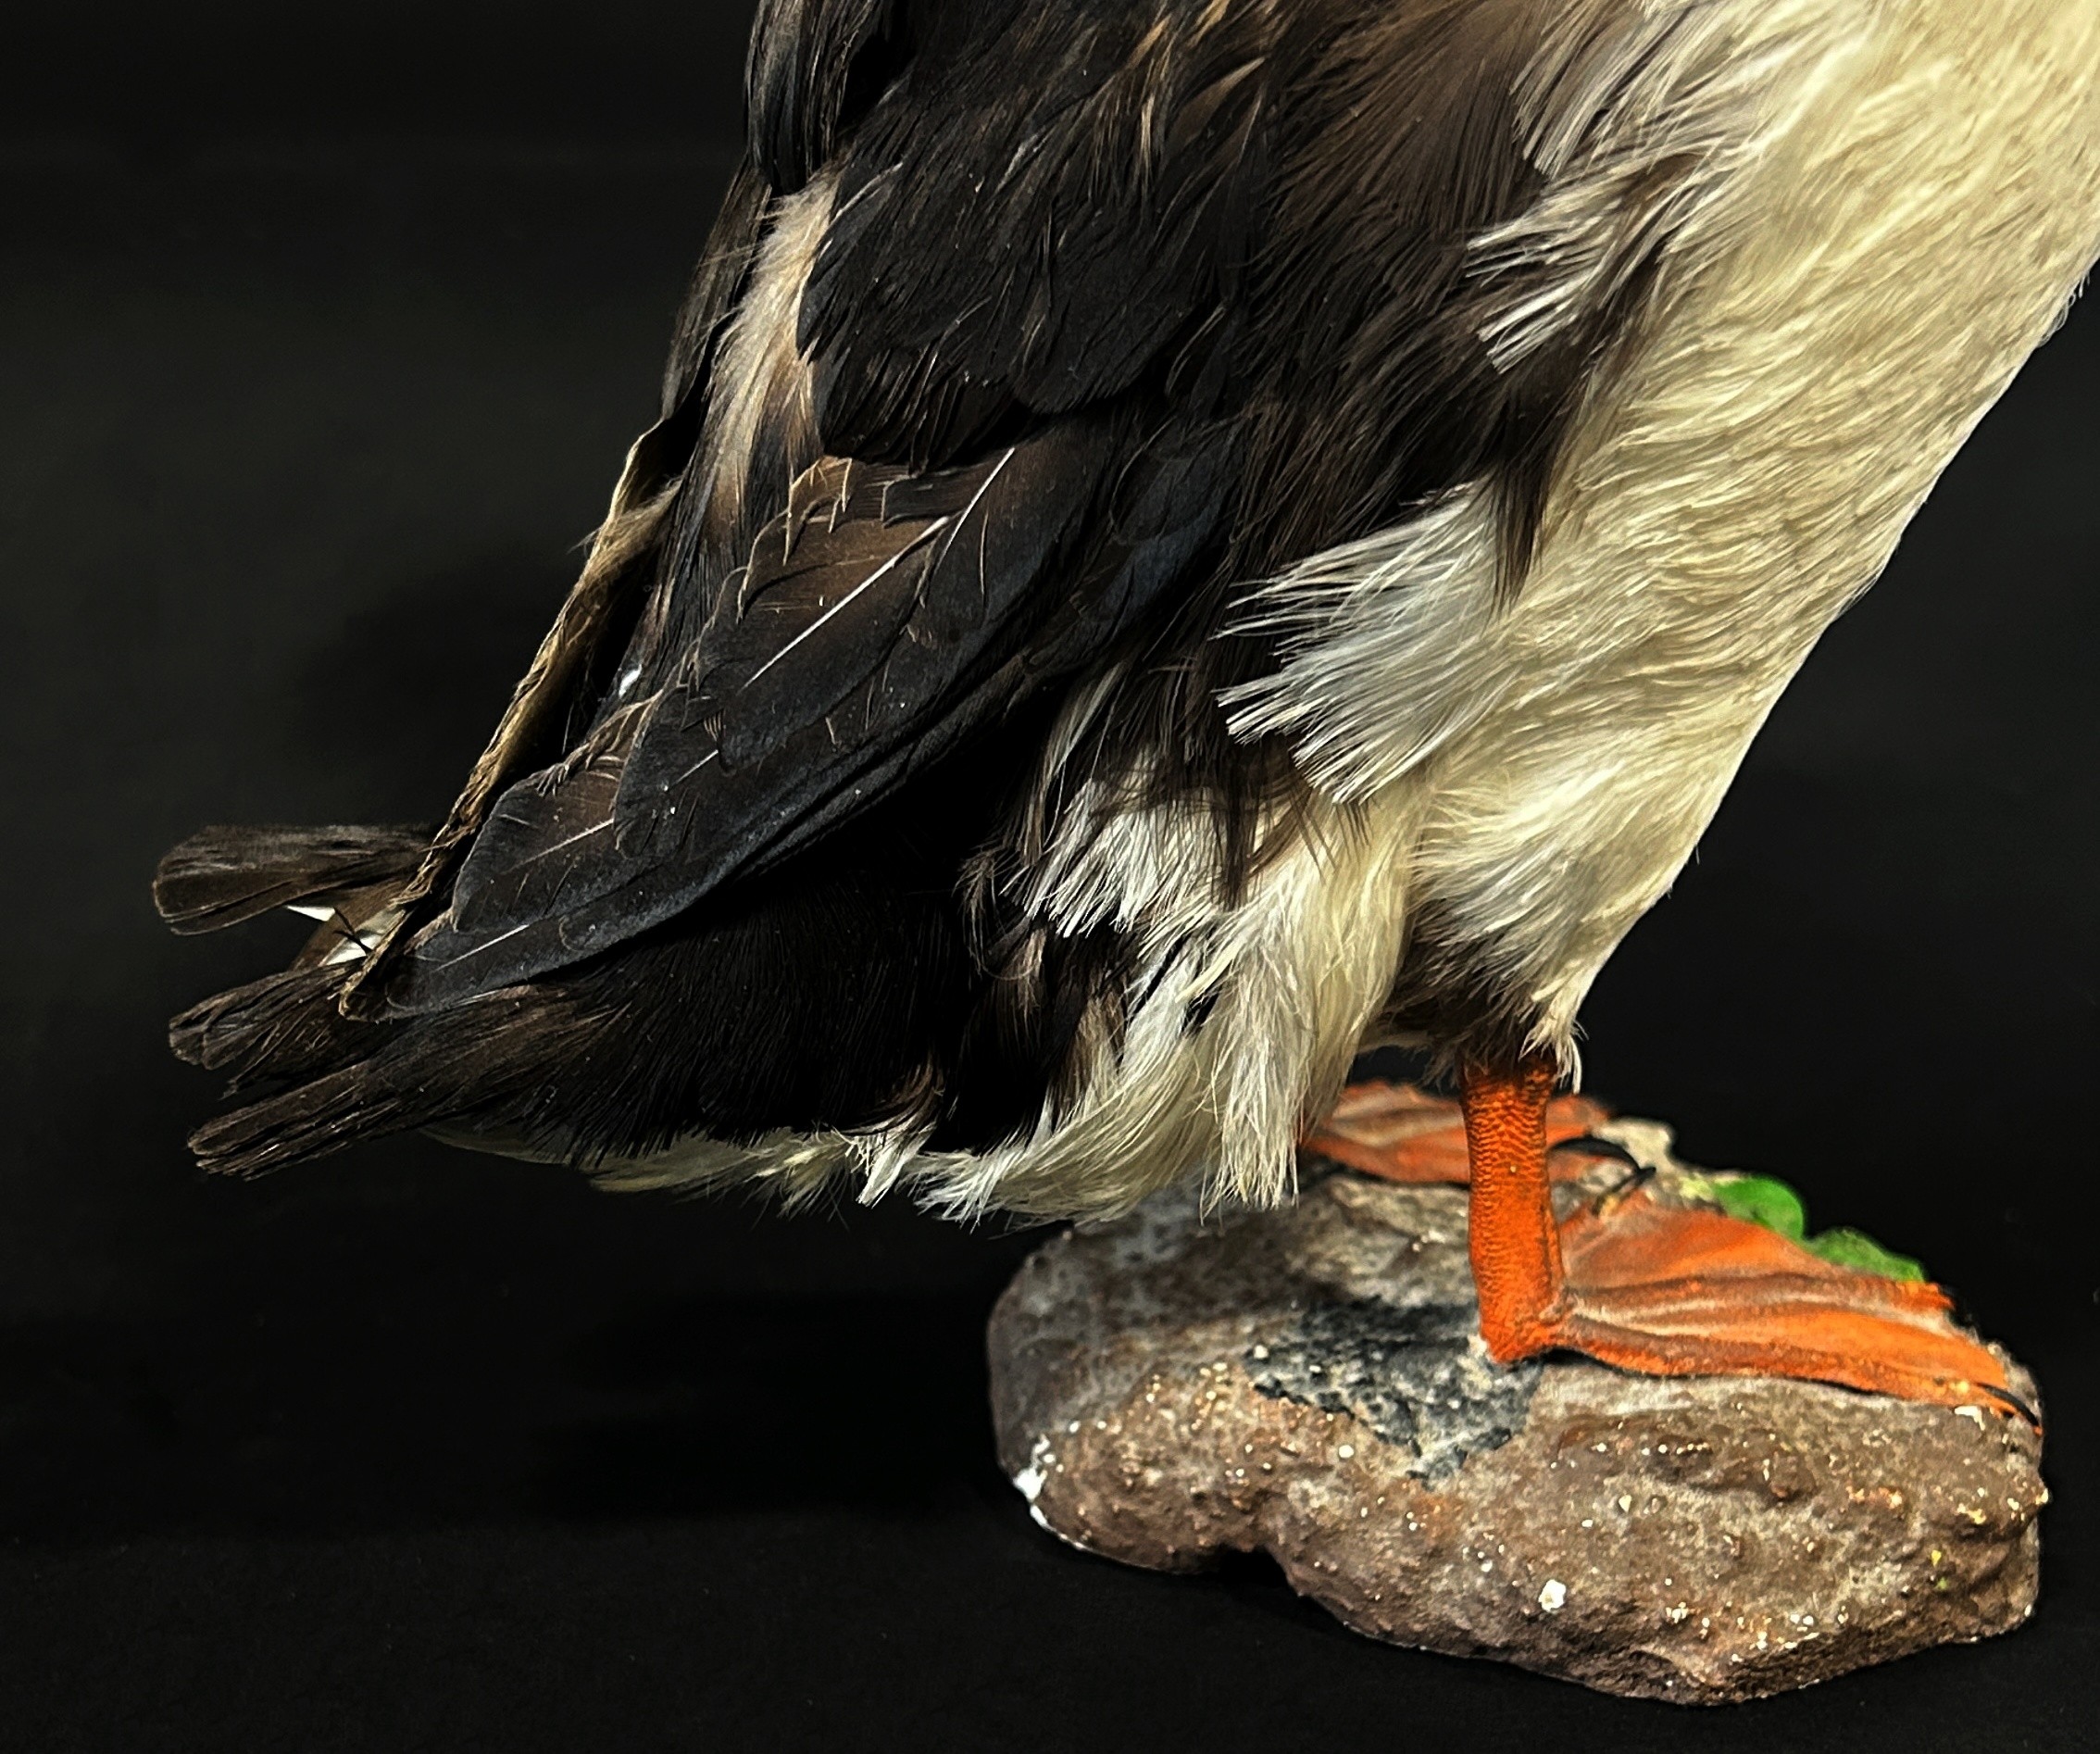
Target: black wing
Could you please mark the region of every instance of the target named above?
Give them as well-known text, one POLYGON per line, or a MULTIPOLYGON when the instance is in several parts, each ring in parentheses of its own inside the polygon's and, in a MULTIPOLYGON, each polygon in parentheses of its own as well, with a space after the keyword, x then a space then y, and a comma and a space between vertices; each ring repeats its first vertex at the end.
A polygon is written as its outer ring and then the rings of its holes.
POLYGON ((808 363, 819 449, 774 506, 742 508, 756 535, 742 567, 709 572, 705 546, 669 545, 658 592, 686 598, 698 634, 667 642, 679 615, 649 617, 621 669, 632 696, 608 695, 587 735, 560 762, 511 785, 494 805, 456 877, 447 912, 420 933, 385 983, 388 1001, 406 1011, 439 1009, 606 950, 785 856, 870 804, 1042 683, 1096 656, 1168 593, 1213 527, 1230 480, 1229 443, 1206 421, 1203 385, 1214 382, 1259 191, 1264 7, 1219 9, 1180 0, 1148 16, 1119 4, 910 8, 851 0, 777 0, 762 19, 751 72, 754 151, 781 191, 828 178, 831 221, 800 297, 798 343, 808 363))

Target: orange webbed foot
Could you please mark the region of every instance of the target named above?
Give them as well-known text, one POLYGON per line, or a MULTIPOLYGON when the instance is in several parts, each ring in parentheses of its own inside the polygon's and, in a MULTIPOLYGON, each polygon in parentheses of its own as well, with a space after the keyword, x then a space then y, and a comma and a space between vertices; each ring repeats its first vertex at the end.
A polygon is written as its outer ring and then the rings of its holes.
MULTIPOLYGON (((1468 1143, 1460 1102, 1425 1093, 1415 1086, 1374 1081, 1350 1086, 1329 1115, 1302 1142, 1307 1151, 1372 1177, 1403 1184, 1466 1184, 1469 1179, 1468 1143)), ((1556 1180, 1573 1180, 1586 1166, 1581 1155, 1556 1148, 1587 1137, 1611 1119, 1611 1109, 1592 1098, 1572 1095, 1553 1097, 1545 1112, 1546 1147, 1553 1154, 1550 1168, 1556 1180)))
POLYGON ((1794 1377, 1937 1404, 1992 1406, 2034 1419, 2011 1388, 2000 1359, 1948 1320, 1949 1299, 1938 1287, 1836 1266, 1771 1230, 1703 1208, 1672 1205, 1639 1181, 1558 1225, 1552 1208, 1546 1121, 1555 1075, 1550 1064, 1531 1060, 1510 1071, 1468 1068, 1462 1102, 1471 1170, 1469 1240, 1484 1340, 1492 1356, 1506 1363, 1564 1347, 1614 1366, 1650 1374, 1794 1377))
POLYGON ((1951 1322, 1949 1297, 1939 1287, 1835 1265, 1771 1229, 1703 1207, 1671 1202, 1642 1175, 1556 1224, 1550 1187, 1581 1177, 1614 1146, 1581 1147, 1612 1115, 1593 1098, 1552 1095, 1552 1070, 1533 1063, 1504 1076, 1469 1070, 1462 1103, 1382 1082, 1355 1085, 1304 1143, 1308 1151, 1379 1179, 1407 1184, 1472 1184, 1471 1245, 1484 1338, 1493 1356, 1505 1364, 1562 1348, 1643 1374, 1789 1376, 1933 1404, 1993 1406, 2039 1422, 2012 1389, 1998 1358, 1951 1322))
POLYGON ((1836 1266, 1767 1228, 1718 1212, 1672 1206, 1644 1187, 1577 1215, 1559 1229, 1565 1280, 1559 1309, 1541 1313, 1515 1357, 1558 1347, 1574 1349, 1607 1364, 1647 1373, 1795 1376, 1926 1403, 1994 1406, 2035 1420, 2009 1384, 2000 1359, 1949 1320, 1950 1299, 1938 1286, 1836 1266))

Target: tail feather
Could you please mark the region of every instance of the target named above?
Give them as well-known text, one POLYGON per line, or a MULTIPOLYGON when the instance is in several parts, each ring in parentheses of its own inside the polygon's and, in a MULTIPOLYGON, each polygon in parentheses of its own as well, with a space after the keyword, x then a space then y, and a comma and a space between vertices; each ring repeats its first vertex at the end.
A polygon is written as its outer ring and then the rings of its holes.
POLYGON ((196 1009, 224 1005, 226 1021, 202 1023, 182 1036, 223 1064, 252 1068, 235 1077, 284 1076, 299 1082, 198 1127, 188 1141, 203 1168, 219 1172, 249 1175, 331 1153, 364 1139, 447 1122, 494 1121, 522 1134, 539 1131, 533 1100, 566 1051, 586 1051, 601 1021, 559 989, 509 989, 448 1013, 369 1024, 340 1017, 331 985, 344 976, 341 966, 276 977, 281 991, 244 998, 270 982, 238 990, 196 1009))
POLYGON ((385 1075, 385 1068, 369 1060, 348 1066, 209 1121, 194 1131, 187 1141, 200 1166, 208 1171, 238 1175, 256 1175, 291 1162, 329 1155, 364 1138, 412 1128, 438 1116, 419 1113, 412 1087, 394 1085, 385 1075))
POLYGON ((231 1090, 263 1077, 301 1078, 364 1057, 378 1048, 386 1034, 385 1026, 344 1018, 337 1002, 349 968, 345 964, 277 973, 212 996, 175 1018, 169 1025, 169 1045, 180 1059, 230 1074, 231 1090))
POLYGON ((197 933, 238 923, 278 908, 329 898, 369 885, 405 880, 416 871, 431 841, 431 830, 394 825, 374 827, 212 827, 172 848, 161 862, 154 882, 155 903, 164 920, 179 933, 197 933))

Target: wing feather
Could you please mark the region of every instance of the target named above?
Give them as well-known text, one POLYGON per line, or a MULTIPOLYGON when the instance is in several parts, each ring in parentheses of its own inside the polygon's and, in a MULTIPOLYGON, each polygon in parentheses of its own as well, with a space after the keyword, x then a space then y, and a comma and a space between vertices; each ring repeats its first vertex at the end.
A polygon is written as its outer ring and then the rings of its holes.
MULTIPOLYGON (((1266 157, 1276 7, 1206 0, 946 6, 938 0, 767 0, 749 68, 753 159, 778 195, 826 175, 826 230, 805 273, 794 321, 819 443, 780 490, 754 467, 731 525, 694 542, 667 536, 656 598, 619 670, 643 692, 606 708, 563 761, 509 783, 488 808, 440 915, 418 922, 384 987, 389 1005, 436 1009, 580 959, 656 925, 728 883, 763 871, 867 807, 1044 683, 1092 660, 1169 594, 1221 515, 1236 438, 1198 406, 1223 380, 1208 360, 1229 350, 1266 157)), ((752 457, 795 454, 776 430, 753 438, 752 457)))
POLYGON ((407 978, 391 996, 405 1009, 431 1009, 526 978, 646 928, 730 881, 777 861, 825 824, 878 795, 877 781, 946 744, 1011 695, 988 696, 980 685, 1032 632, 1031 603, 1071 535, 1083 525, 1103 472, 1104 434, 1086 422, 1069 422, 975 465, 927 477, 821 458, 755 540, 744 579, 658 695, 615 713, 568 762, 513 786, 498 803, 458 876, 452 909, 411 947, 407 978))

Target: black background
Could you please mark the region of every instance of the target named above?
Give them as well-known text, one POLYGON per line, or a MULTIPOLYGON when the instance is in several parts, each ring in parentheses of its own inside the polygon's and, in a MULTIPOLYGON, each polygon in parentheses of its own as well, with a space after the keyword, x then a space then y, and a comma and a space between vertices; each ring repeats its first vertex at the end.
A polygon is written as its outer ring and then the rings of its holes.
POLYGON ((2100 942, 2096 942, 2100 311, 2077 316, 1981 431, 1871 598, 1834 631, 1776 714, 1694 867, 1605 974, 1587 1015, 1592 1087, 1676 1121, 1692 1159, 1788 1174, 1822 1222, 1855 1222, 1919 1256, 2041 1373, 2051 1415, 2044 1599, 2030 1629, 1754 1708, 1694 1716, 1354 1639, 1253 1563, 1197 1581, 1144 1576, 1069 1554, 1032 1528, 990 1457, 981 1321, 1029 1238, 944 1228, 897 1207, 787 1218, 749 1206, 597 1196, 569 1175, 399 1140, 253 1184, 206 1184, 180 1146, 214 1093, 164 1054, 165 1016, 289 952, 290 921, 201 942, 164 938, 145 900, 158 851, 208 820, 408 820, 442 811, 571 573, 631 435, 652 418, 656 366, 737 130, 744 10, 637 0, 294 7, 220 4, 16 15, 0 27, 0 710, 7 778, 0 908, 0 1747, 24 1748, 1368 1748, 1465 1738, 1482 1748, 2050 1749, 2090 1747, 2100 1639, 2100 1280, 2088 1209, 2100 942))

